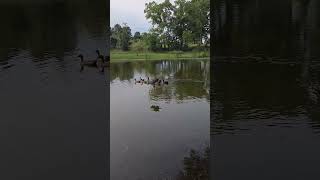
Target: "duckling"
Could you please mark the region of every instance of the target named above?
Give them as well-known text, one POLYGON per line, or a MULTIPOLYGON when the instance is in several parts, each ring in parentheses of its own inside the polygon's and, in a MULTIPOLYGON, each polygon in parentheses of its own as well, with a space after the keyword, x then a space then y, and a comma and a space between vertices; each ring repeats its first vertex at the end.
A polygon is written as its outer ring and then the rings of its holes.
POLYGON ((79 57, 81 61, 80 64, 82 66, 91 66, 96 67, 97 65, 97 60, 90 60, 84 61, 83 55, 81 54, 77 57, 79 57))
POLYGON ((150 78, 148 76, 146 82, 147 84, 151 84, 150 78))
POLYGON ((157 82, 157 83, 160 87, 162 81, 160 78, 157 82))
POLYGON ((141 81, 139 80, 134 79, 135 83, 141 83, 141 81))
POLYGON ((140 81, 141 83, 145 82, 145 79, 144 79, 140 77, 140 81))
POLYGON ((158 79, 155 79, 151 81, 150 80, 150 84, 155 85, 158 81, 158 79))
POLYGON ((159 106, 153 105, 150 107, 153 111, 157 112, 160 111, 161 108, 159 106))

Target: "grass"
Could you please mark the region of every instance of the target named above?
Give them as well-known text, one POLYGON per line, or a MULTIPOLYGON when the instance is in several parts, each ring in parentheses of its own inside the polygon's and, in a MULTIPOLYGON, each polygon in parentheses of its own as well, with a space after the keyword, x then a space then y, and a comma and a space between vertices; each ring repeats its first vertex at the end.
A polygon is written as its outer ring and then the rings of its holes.
POLYGON ((138 60, 160 60, 164 59, 168 60, 181 59, 188 59, 209 58, 210 56, 209 52, 207 51, 200 51, 202 52, 196 51, 186 51, 188 52, 180 51, 160 52, 141 52, 127 51, 115 50, 111 50, 111 56, 110 54, 111 62, 123 61, 138 60))

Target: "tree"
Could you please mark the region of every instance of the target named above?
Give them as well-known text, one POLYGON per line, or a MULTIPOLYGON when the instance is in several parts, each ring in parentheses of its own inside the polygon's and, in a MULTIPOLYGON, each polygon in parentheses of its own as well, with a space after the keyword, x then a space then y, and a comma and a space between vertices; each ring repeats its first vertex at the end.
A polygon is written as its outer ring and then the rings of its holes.
POLYGON ((141 35, 140 32, 135 32, 133 39, 136 40, 137 40, 141 39, 141 35))
POLYGON ((117 44, 118 40, 114 37, 111 36, 110 41, 110 46, 112 49, 117 48, 117 44))
POLYGON ((187 31, 183 31, 183 35, 182 35, 184 42, 184 44, 188 44, 193 42, 194 38, 194 37, 191 31, 185 30, 187 31))
POLYGON ((117 24, 112 28, 111 33, 112 31, 111 39, 111 43, 113 47, 118 48, 119 48, 125 51, 129 50, 131 35, 131 28, 124 23, 123 28, 121 25, 117 24))
POLYGON ((131 50, 135 51, 137 54, 138 57, 138 54, 144 52, 146 49, 146 45, 144 41, 142 40, 138 40, 134 42, 131 44, 131 50))
POLYGON ((154 32, 152 32, 144 34, 143 39, 148 50, 153 51, 157 51, 161 49, 160 38, 159 40, 159 35, 154 32))
POLYGON ((153 27, 153 31, 158 33, 163 47, 168 50, 173 49, 179 49, 181 50, 188 46, 191 39, 196 42, 201 46, 204 42, 208 42, 209 37, 210 7, 210 0, 176 0, 173 5, 169 0, 165 0, 164 2, 158 3, 154 1, 146 4, 145 11, 145 15, 147 19, 151 20, 153 27))
POLYGON ((111 46, 114 46, 114 48, 120 48, 120 36, 122 29, 121 25, 117 24, 111 29, 111 46))
POLYGON ((173 14, 174 18, 173 24, 173 28, 172 29, 177 38, 177 42, 180 50, 181 50, 187 46, 188 44, 185 39, 184 37, 185 31, 187 31, 188 22, 187 20, 186 7, 187 7, 189 2, 185 0, 176 0, 175 2, 175 6, 173 14))
POLYGON ((198 42, 199 46, 203 44, 203 42, 204 42, 208 41, 210 32, 210 1, 206 0, 191 0, 187 6, 186 7, 186 12, 188 25, 187 29, 191 32, 195 41, 198 42))
POLYGON ((131 32, 131 28, 125 24, 124 25, 122 28, 122 30, 120 34, 120 45, 121 49, 125 51, 129 50, 131 35, 132 37, 131 32))
POLYGON ((173 23, 173 13, 174 7, 172 3, 168 0, 166 0, 163 2, 158 4, 155 2, 146 3, 145 14, 146 18, 151 20, 153 27, 153 31, 160 35, 161 37, 161 42, 163 46, 168 48, 169 49, 173 48, 174 38, 175 40, 174 35, 172 31, 173 23))

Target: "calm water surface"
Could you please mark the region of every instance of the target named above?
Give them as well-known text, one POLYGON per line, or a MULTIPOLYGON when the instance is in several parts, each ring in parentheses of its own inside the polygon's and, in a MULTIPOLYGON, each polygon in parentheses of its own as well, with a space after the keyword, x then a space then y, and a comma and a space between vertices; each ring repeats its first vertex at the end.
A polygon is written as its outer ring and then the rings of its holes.
POLYGON ((90 1, 39 1, 35 2, 31 1, 9 1, 0 3, 0 18, 1 22, 0 35, 0 138, 1 145, 0 156, 0 179, 12 180, 25 179, 53 180, 60 179, 104 180, 108 169, 107 164, 108 150, 107 146, 109 139, 107 135, 108 123, 109 84, 105 82, 108 78, 108 70, 105 74, 101 74, 95 69, 85 69, 81 73, 77 56, 80 52, 89 58, 96 58, 95 50, 100 49, 105 55, 106 51, 107 4, 101 1, 97 2, 90 1))
POLYGON ((130 179, 134 180, 141 179, 176 179, 175 177, 183 167, 183 158, 188 155, 191 149, 201 150, 205 149, 209 144, 210 116, 209 95, 210 84, 209 75, 209 60, 174 60, 172 61, 165 60, 161 61, 157 61, 118 63, 112 63, 111 72, 110 96, 111 100, 111 179, 115 180, 130 179), (157 78, 168 79, 169 85, 155 86, 144 84, 135 84, 134 78, 139 79, 149 77, 152 79, 157 78), (150 107, 154 105, 160 107, 159 111, 150 107))
POLYGON ((213 150, 212 164, 213 180, 232 180, 236 179, 257 180, 279 180, 288 179, 292 180, 305 179, 311 180, 320 178, 318 167, 320 160, 320 86, 319 82, 320 74, 319 64, 320 60, 319 48, 320 20, 320 2, 314 0, 258 1, 254 0, 242 1, 233 0, 229 1, 221 0, 216 0, 214 12, 215 22, 215 55, 213 67, 212 90, 211 146, 213 150))

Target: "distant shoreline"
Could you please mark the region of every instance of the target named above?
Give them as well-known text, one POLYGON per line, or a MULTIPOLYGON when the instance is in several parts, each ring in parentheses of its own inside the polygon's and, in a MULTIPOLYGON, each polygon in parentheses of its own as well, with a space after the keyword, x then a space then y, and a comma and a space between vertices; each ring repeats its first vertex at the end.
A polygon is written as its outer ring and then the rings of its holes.
POLYGON ((183 52, 185 51, 176 52, 178 51, 158 52, 150 52, 144 53, 146 52, 139 53, 131 51, 122 51, 112 50, 110 53, 110 63, 115 62, 136 61, 145 61, 154 60, 152 61, 159 60, 191 60, 189 59, 201 60, 210 59, 210 55, 208 51, 203 51, 197 52, 189 51, 183 52))
POLYGON ((141 61, 154 61, 169 60, 210 60, 210 57, 200 58, 193 58, 189 57, 191 58, 181 58, 169 59, 171 58, 165 59, 115 59, 110 61, 111 63, 126 62, 141 61))

